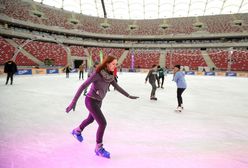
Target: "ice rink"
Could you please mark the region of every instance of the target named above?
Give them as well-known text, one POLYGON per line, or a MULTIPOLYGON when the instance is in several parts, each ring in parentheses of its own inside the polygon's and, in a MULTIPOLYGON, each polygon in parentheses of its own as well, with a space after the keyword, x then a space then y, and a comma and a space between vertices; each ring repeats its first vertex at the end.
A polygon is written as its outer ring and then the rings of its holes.
POLYGON ((186 76, 188 88, 183 94, 185 110, 181 113, 173 112, 177 105, 176 94, 176 85, 172 80, 172 75, 168 75, 164 85, 165 89, 157 89, 156 93, 158 101, 149 100, 151 88, 150 83, 144 84, 146 74, 140 73, 121 73, 119 77, 119 85, 132 95, 141 96, 136 100, 129 99, 111 88, 104 100, 102 108, 108 124, 104 136, 104 146, 111 154, 111 159, 107 159, 96 156, 94 152, 95 144, 95 137, 97 126, 96 122, 88 126, 83 132, 84 140, 81 144, 71 134, 71 130, 79 125, 88 114, 84 104, 84 95, 80 96, 75 112, 65 113, 65 109, 70 102, 81 83, 77 74, 70 74, 70 78, 66 79, 64 74, 56 75, 15 76, 13 85, 5 85, 5 76, 0 76, 0 168, 132 168, 248 168, 248 78, 219 77, 203 76, 186 76))

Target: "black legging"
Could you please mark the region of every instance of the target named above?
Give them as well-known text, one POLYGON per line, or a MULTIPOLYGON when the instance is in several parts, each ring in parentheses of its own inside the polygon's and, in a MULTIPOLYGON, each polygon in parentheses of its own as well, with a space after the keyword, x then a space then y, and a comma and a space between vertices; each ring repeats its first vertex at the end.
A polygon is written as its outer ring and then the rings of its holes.
POLYGON ((12 85, 13 81, 13 74, 15 73, 7 73, 6 86, 8 83, 10 77, 11 83, 12 85))
POLYGON ((178 106, 182 106, 180 105, 183 104, 182 93, 184 92, 185 88, 177 88, 177 94, 178 106))
POLYGON ((79 81, 81 78, 84 79, 84 71, 79 71, 79 81))
POLYGON ((160 84, 160 79, 162 79, 161 87, 163 87, 164 81, 164 76, 160 76, 162 77, 159 77, 159 82, 160 84))
POLYGON ((82 130, 87 126, 93 122, 95 119, 98 124, 98 127, 96 137, 96 142, 97 144, 102 143, 102 141, 104 133, 107 123, 105 118, 101 110, 102 101, 99 101, 97 100, 86 96, 85 100, 85 104, 89 112, 89 114, 87 118, 81 123, 80 128, 82 130))

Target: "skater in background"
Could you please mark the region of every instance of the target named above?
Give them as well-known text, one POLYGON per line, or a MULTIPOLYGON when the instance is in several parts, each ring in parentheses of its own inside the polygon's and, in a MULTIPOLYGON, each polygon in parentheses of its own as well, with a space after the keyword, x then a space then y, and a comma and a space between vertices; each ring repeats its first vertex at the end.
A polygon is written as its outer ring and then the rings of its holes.
MULTIPOLYGON (((87 74, 88 78, 94 73, 96 68, 99 64, 100 63, 96 61, 93 66, 88 69, 88 76, 87 74)), ((84 89, 84 96, 86 96, 87 92, 88 86, 84 89)))
POLYGON ((82 77, 82 80, 84 80, 84 76, 85 64, 82 63, 79 67, 79 81, 82 77))
POLYGON ((69 78, 69 74, 72 69, 71 68, 69 64, 67 64, 65 68, 62 70, 66 72, 66 78, 69 78))
POLYGON ((7 61, 4 65, 4 73, 7 73, 6 83, 5 84, 7 85, 10 78, 10 83, 12 86, 13 82, 13 76, 17 71, 17 66, 15 62, 11 60, 7 61))
MULTIPOLYGON (((116 82, 117 84, 118 80, 117 81, 118 77, 117 73, 118 71, 117 66, 114 70, 113 75, 114 75, 114 79, 116 82)), ((110 91, 110 87, 109 85, 108 91, 110 91)), ((114 89, 115 91, 115 88, 114 89)))
MULTIPOLYGON (((150 100, 157 100, 157 98, 155 96, 157 86, 156 85, 156 81, 158 81, 158 78, 156 69, 156 65, 154 65, 153 64, 152 69, 150 69, 145 80, 145 83, 147 83, 148 78, 149 80, 150 85, 151 83, 152 89, 150 96, 150 100)), ((159 86, 159 83, 158 84, 159 86)))
POLYGON ((160 87, 159 83, 160 85, 160 79, 162 79, 161 86, 162 90, 164 87, 163 86, 164 82, 164 78, 165 74, 164 75, 165 72, 163 68, 159 66, 157 67, 158 77, 158 89, 160 87))
POLYGON ((98 127, 96 135, 96 146, 95 151, 96 155, 108 158, 110 158, 110 153, 103 148, 103 137, 104 133, 107 123, 102 111, 101 112, 102 101, 106 95, 108 88, 110 84, 118 91, 127 97, 131 99, 137 99, 138 97, 130 95, 118 85, 114 79, 113 73, 117 63, 116 57, 111 56, 107 56, 103 61, 101 65, 96 68, 96 72, 91 75, 79 88, 71 103, 66 109, 67 113, 75 109, 77 101, 84 89, 92 83, 91 88, 85 98, 85 103, 87 110, 88 108, 89 113, 88 117, 83 121, 79 127, 75 128, 72 132, 73 136, 77 138, 81 142, 84 140, 81 134, 85 127, 92 123, 95 119, 98 124, 98 127))
POLYGON ((177 106, 176 111, 181 112, 183 109, 183 103, 182 94, 185 90, 187 86, 186 83, 185 78, 185 74, 181 71, 180 70, 180 65, 175 65, 173 71, 174 76, 173 77, 173 81, 175 81, 177 85, 177 94, 178 108, 177 106))

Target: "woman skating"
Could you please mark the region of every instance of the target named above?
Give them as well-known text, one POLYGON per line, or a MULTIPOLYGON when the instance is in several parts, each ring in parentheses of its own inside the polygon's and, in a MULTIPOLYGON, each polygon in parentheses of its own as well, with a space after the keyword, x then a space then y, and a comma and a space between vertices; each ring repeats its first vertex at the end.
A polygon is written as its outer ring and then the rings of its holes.
POLYGON ((180 65, 175 65, 173 71, 174 75, 173 77, 173 81, 175 81, 177 85, 177 94, 178 108, 177 106, 176 111, 181 112, 183 109, 183 103, 182 94, 185 90, 187 86, 186 84, 185 77, 184 79, 185 74, 181 71, 180 70, 180 65))
POLYGON ((96 135, 96 146, 95 151, 96 155, 108 158, 110 158, 110 153, 103 148, 103 137, 104 133, 107 123, 105 118, 101 110, 102 101, 107 93, 108 88, 110 84, 118 91, 127 97, 131 99, 137 99, 138 97, 130 95, 118 85, 114 79, 113 72, 115 68, 117 63, 117 59, 113 56, 109 56, 104 59, 102 64, 98 66, 95 73, 93 74, 81 85, 73 99, 70 105, 66 108, 66 112, 68 112, 75 109, 77 101, 84 89, 92 83, 90 90, 86 96, 85 100, 85 104, 89 112, 88 116, 81 124, 81 125, 73 130, 72 133, 80 142, 84 140, 81 134, 85 127, 92 123, 95 119, 98 124, 98 127, 96 135))

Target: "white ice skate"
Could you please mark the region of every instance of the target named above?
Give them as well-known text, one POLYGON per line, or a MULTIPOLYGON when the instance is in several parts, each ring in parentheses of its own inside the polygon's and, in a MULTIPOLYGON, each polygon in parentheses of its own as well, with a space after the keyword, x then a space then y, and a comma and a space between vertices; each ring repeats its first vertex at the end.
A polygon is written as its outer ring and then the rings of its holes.
POLYGON ((175 109, 175 112, 182 112, 183 108, 179 106, 175 109))

